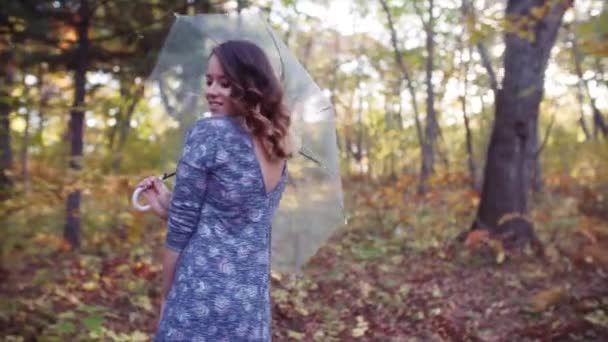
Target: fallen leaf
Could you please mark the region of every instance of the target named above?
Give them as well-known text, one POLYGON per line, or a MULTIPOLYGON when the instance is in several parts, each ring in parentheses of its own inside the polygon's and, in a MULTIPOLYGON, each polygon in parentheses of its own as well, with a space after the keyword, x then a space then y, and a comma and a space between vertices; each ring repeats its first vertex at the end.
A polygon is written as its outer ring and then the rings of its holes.
POLYGON ((85 282, 87 283, 82 284, 82 288, 86 291, 93 291, 99 288, 97 282, 91 281, 85 282))
POLYGON ((287 333, 288 337, 289 337, 298 341, 301 341, 305 336, 305 334, 303 333, 291 330, 290 329, 287 333))
POLYGON ((566 289, 560 286, 543 290, 539 292, 530 298, 529 303, 530 308, 535 312, 539 312, 544 311, 548 308, 556 304, 562 300, 566 297, 567 293, 566 289))
POLYGON ((479 229, 475 229, 468 233, 464 245, 469 248, 473 249, 478 247, 480 243, 484 242, 485 240, 486 242, 489 237, 489 232, 486 230, 479 229))

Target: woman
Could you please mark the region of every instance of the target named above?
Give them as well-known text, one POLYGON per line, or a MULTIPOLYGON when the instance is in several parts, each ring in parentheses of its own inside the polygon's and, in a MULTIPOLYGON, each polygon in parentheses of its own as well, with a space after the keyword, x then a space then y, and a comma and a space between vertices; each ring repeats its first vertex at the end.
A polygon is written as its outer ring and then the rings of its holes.
POLYGON ((271 220, 284 190, 287 178, 286 159, 290 153, 287 141, 290 119, 282 102, 284 95, 267 57, 259 47, 247 41, 228 41, 214 48, 210 56, 206 76, 206 97, 212 116, 196 122, 188 132, 177 170, 177 176, 173 195, 154 177, 147 177, 138 185, 146 188, 143 194, 159 217, 168 219, 168 228, 163 266, 163 282, 161 316, 155 340, 161 341, 267 341, 271 339, 271 321, 269 287, 271 220))

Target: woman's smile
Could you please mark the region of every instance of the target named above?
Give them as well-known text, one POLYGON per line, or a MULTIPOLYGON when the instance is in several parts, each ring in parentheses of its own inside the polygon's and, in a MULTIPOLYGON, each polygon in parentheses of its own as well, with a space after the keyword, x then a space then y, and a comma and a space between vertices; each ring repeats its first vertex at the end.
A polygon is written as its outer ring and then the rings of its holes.
POLYGON ((210 57, 206 77, 206 97, 210 111, 215 114, 231 114, 230 97, 232 90, 230 83, 225 76, 224 71, 219 61, 214 54, 210 57))

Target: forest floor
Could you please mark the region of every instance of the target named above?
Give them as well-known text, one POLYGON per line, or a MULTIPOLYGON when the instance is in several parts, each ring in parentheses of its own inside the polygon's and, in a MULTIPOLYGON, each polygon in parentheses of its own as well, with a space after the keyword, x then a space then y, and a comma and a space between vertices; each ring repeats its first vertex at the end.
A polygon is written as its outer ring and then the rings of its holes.
MULTIPOLYGON (((484 237, 470 236, 466 244, 454 242, 456 237, 469 226, 479 199, 477 194, 467 188, 465 178, 459 175, 444 175, 433 180, 430 192, 422 198, 414 194, 415 177, 404 177, 385 184, 353 179, 345 181, 350 219, 311 260, 299 276, 276 274, 272 275, 273 332, 276 341, 608 341, 608 220, 586 212, 589 193, 579 190, 572 180, 561 178, 548 179, 546 191, 536 198, 530 217, 544 246, 545 256, 539 257, 528 251, 512 255, 484 237)), ((160 267, 158 255, 164 237, 158 222, 147 221, 143 240, 135 247, 116 234, 97 232, 93 241, 79 252, 70 251, 59 237, 34 225, 6 228, 13 237, 10 244, 4 241, 0 274, 0 335, 4 341, 61 341, 68 340, 147 341, 154 329, 159 297, 160 267)))

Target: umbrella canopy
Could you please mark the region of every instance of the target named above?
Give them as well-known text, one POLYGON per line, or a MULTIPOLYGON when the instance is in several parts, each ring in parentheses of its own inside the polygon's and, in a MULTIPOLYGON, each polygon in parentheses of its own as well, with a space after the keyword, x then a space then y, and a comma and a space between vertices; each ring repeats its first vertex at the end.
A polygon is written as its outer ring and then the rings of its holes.
POLYGON ((168 130, 166 143, 163 147, 161 159, 167 171, 173 170, 178 160, 186 130, 199 118, 210 115, 205 98, 205 73, 209 56, 214 47, 227 40, 247 40, 261 47, 269 58, 275 72, 283 87, 285 104, 290 112, 292 124, 291 131, 298 143, 299 151, 288 160, 289 180, 280 205, 273 221, 272 234, 272 268, 279 271, 298 272, 301 267, 319 248, 334 231, 344 223, 343 197, 340 177, 334 113, 331 103, 307 72, 267 23, 257 16, 216 14, 177 16, 158 58, 157 63, 147 80, 145 96, 153 110, 161 111, 168 130))

